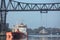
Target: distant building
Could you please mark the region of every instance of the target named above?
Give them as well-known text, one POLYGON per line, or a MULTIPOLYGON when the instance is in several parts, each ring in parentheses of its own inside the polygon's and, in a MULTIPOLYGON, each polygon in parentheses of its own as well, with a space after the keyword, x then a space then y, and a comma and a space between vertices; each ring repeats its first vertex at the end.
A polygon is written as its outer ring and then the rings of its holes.
POLYGON ((39 34, 48 34, 48 32, 44 27, 43 29, 39 31, 39 34))

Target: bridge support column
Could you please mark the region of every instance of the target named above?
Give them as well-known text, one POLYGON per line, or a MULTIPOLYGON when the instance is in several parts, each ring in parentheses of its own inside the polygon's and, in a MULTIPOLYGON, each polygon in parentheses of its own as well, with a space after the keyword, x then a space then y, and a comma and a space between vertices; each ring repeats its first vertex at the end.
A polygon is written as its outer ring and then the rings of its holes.
MULTIPOLYGON (((0 34, 2 32, 6 32, 6 20, 7 12, 5 11, 0 11, 0 34)), ((1 2, 1 9, 0 7, 1 10, 5 10, 6 9, 6 5, 5 0, 1 0, 0 4, 1 2)))

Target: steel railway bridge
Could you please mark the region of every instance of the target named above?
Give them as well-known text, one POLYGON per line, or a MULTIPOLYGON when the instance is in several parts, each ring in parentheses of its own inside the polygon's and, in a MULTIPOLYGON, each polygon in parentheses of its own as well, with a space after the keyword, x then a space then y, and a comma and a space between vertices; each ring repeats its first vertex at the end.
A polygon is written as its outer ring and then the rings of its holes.
POLYGON ((60 11, 60 3, 28 3, 15 1, 13 0, 9 0, 7 3, 6 0, 0 0, 0 28, 1 32, 5 30, 6 24, 6 20, 7 12, 11 11, 9 12, 14 11, 40 11, 42 13, 47 13, 49 11, 60 11))

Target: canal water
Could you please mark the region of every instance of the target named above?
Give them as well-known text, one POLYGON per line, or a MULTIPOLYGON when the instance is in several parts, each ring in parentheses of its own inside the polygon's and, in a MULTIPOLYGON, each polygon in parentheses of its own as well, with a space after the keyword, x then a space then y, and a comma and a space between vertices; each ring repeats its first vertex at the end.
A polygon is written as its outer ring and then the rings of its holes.
MULTIPOLYGON (((29 35, 28 40, 60 40, 60 37, 36 37, 30 36, 29 35)), ((0 40, 6 40, 6 37, 4 36, 0 36, 0 40)))
POLYGON ((49 37, 29 37, 29 39, 27 40, 60 40, 60 37, 56 38, 58 37, 51 37, 53 38, 49 37))

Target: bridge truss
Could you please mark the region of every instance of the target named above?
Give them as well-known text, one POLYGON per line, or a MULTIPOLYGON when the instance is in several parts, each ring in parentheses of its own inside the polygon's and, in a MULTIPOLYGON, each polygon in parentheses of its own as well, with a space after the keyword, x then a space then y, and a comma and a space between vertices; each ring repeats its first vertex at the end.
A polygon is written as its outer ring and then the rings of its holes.
POLYGON ((12 0, 9 0, 7 4, 6 4, 5 0, 1 0, 0 5, 1 3, 0 8, 0 19, 2 30, 4 29, 2 28, 6 26, 6 18, 7 12, 12 11, 40 11, 41 13, 45 12, 46 13, 49 11, 60 11, 60 3, 28 3, 20 2, 12 0), (4 25, 4 26, 3 27, 3 25, 4 25))

